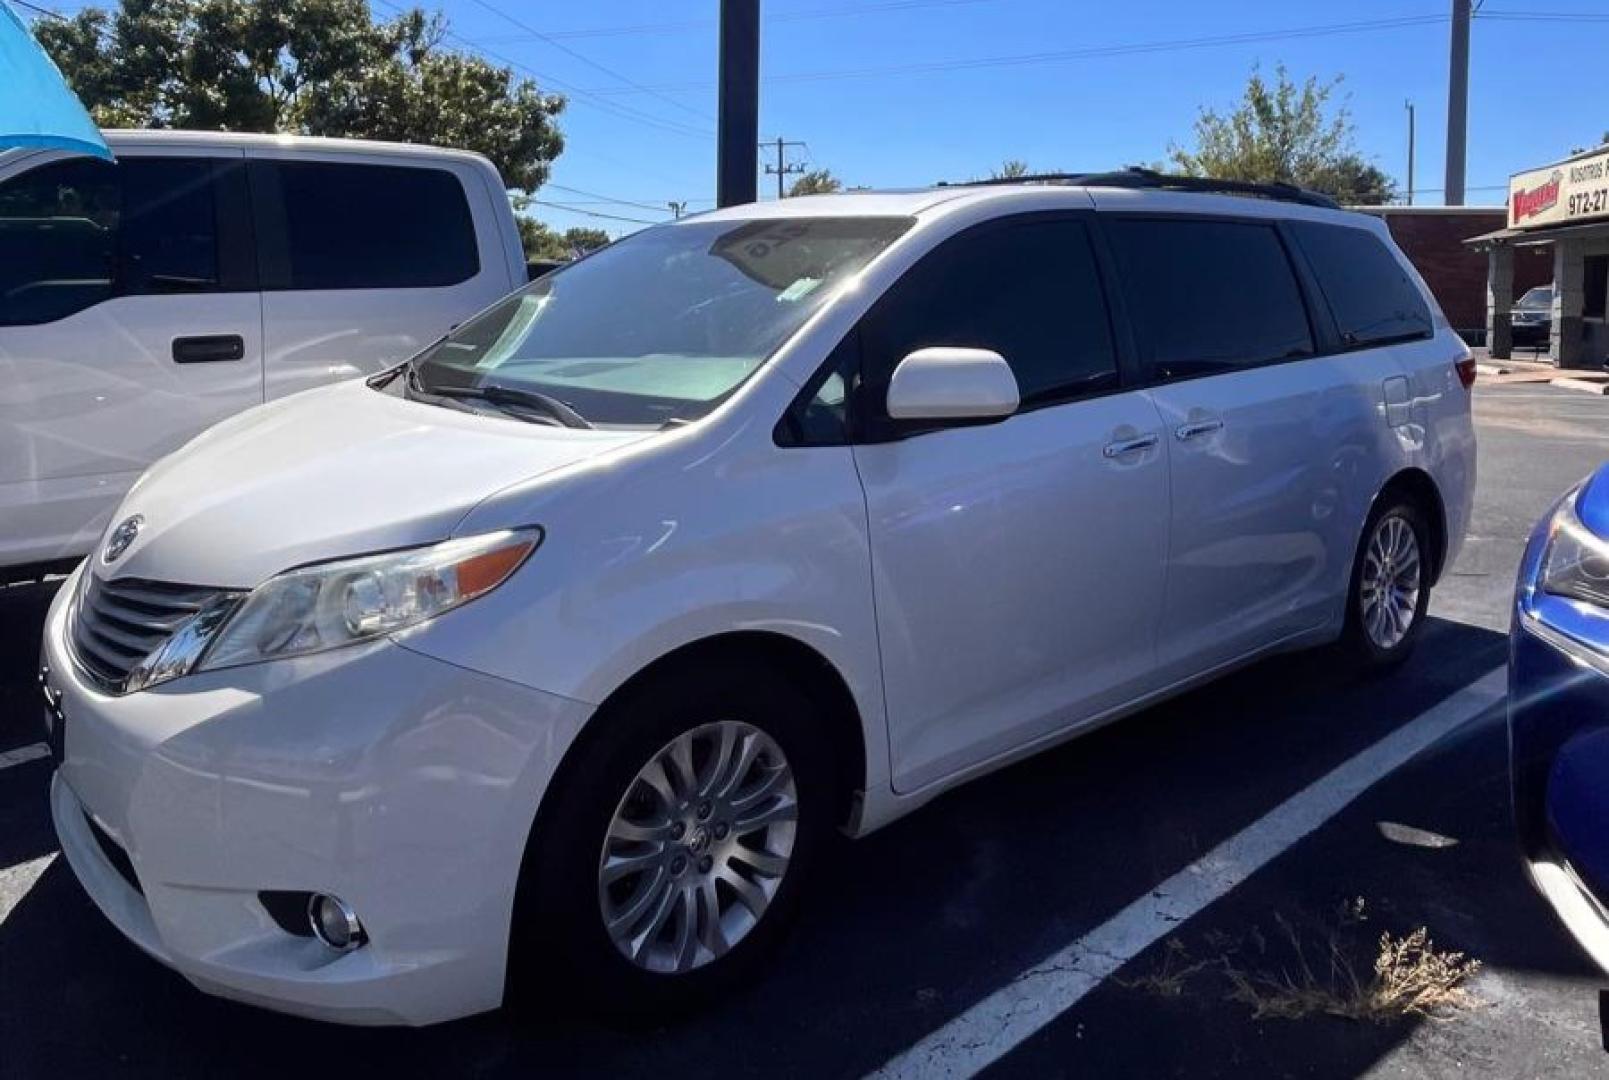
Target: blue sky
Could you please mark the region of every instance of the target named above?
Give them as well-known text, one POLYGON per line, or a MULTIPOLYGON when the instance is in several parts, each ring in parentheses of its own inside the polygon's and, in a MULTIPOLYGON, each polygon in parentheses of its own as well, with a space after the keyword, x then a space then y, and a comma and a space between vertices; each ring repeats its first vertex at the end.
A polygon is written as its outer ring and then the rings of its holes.
MULTIPOLYGON (((788 164, 830 169, 847 184, 894 188, 983 175, 1007 158, 1023 159, 1036 171, 1104 169, 1163 160, 1170 143, 1188 143, 1200 107, 1232 107, 1254 65, 1285 64, 1295 79, 1344 77, 1336 96, 1353 113, 1358 150, 1406 187, 1406 100, 1418 106, 1416 203, 1442 202, 1450 0, 1354 0, 1346 4, 1282 0, 763 0, 761 136, 805 143, 787 150, 788 164)), ((697 210, 713 206, 717 0, 370 0, 380 19, 409 3, 443 11, 450 23, 449 46, 482 54, 570 98, 560 121, 568 145, 532 212, 555 227, 592 224, 617 235, 668 217, 670 199, 697 210)), ((1609 109, 1597 88, 1609 39, 1609 0, 1479 0, 1473 29, 1467 202, 1498 204, 1507 176, 1595 142, 1609 126, 1609 109)), ((774 177, 761 176, 761 197, 774 197, 774 177)), ((72 12, 84 3, 60 0, 50 6, 72 12)))
MULTIPOLYGON (((905 186, 983 174, 1005 158, 1022 158, 1036 169, 1098 169, 1161 159, 1171 141, 1187 141, 1199 106, 1232 104, 1253 64, 1284 63, 1295 77, 1340 75, 1362 153, 1401 181, 1406 173, 1405 99, 1418 105, 1418 165, 1415 188, 1436 189, 1443 181, 1449 0, 1359 0, 1343 5, 1296 2, 1137 0, 763 0, 761 135, 806 142, 789 159, 829 168, 849 184, 905 186), (1367 23, 1366 28, 1300 37, 1089 55, 1089 50, 1331 27, 1367 23), (891 67, 997 59, 1006 63, 889 73, 891 67), (1016 58, 1079 51, 1087 55, 1023 61, 1016 58)), ((572 94, 562 122, 569 146, 553 170, 551 185, 538 198, 595 212, 658 221, 671 198, 704 209, 713 198, 717 0, 595 0, 587 3, 445 0, 443 8, 457 35, 572 94)), ((1602 0, 1488 0, 1473 26, 1469 201, 1498 203, 1508 174, 1558 157, 1609 129, 1609 108, 1595 88, 1609 41, 1609 4, 1602 0), (1535 18, 1550 13, 1597 16, 1600 20, 1535 18)), ((552 225, 594 224, 618 233, 637 226, 542 205, 535 212, 552 225)), ((1440 190, 1421 190, 1416 202, 1441 202, 1440 190)))

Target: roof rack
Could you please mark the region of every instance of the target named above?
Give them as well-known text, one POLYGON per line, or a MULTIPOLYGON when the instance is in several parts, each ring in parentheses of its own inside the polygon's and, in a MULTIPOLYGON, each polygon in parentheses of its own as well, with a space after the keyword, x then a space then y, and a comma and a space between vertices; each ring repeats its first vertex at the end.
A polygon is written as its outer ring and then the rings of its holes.
POLYGON ((1065 183, 1079 186, 1182 191, 1245 195, 1330 209, 1340 209, 1339 204, 1329 196, 1285 182, 1264 183, 1164 174, 1147 168, 1131 167, 1123 170, 1100 173, 1048 173, 970 181, 949 186, 985 186, 1018 183, 1065 183))

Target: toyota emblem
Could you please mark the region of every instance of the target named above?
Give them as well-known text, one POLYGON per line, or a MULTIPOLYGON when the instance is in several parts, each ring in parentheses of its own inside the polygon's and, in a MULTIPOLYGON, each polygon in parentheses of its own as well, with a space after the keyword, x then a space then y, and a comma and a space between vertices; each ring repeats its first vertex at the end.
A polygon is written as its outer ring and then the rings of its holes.
POLYGON ((136 514, 119 523, 112 531, 103 550, 103 559, 107 564, 115 561, 132 545, 144 523, 143 516, 136 514))

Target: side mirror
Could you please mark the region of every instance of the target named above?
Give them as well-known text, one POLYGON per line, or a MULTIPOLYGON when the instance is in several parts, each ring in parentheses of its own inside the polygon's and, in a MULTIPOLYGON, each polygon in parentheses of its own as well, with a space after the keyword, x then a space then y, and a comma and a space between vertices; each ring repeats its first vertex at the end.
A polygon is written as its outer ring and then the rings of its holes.
POLYGON ((1015 413, 1020 403, 1017 381, 1003 356, 991 350, 954 347, 928 347, 911 352, 895 368, 886 397, 887 414, 894 420, 978 420, 1003 418, 1015 413))

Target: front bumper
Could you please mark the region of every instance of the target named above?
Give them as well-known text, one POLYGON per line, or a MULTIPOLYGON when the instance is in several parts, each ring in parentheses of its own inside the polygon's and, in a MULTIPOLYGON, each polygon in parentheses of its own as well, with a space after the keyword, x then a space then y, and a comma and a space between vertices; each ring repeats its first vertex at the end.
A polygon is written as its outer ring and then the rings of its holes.
POLYGON ((206 991, 292 1013, 351 1023, 430 1023, 496 1007, 502 998, 510 921, 524 847, 542 791, 591 707, 431 659, 389 640, 312 656, 196 675, 123 697, 107 697, 78 675, 65 646, 69 581, 47 617, 42 657, 64 721, 61 765, 51 787, 52 811, 63 853, 97 906, 135 943, 206 991), (266 890, 333 893, 355 908, 369 936, 365 946, 343 954, 281 928, 258 898, 266 890))
POLYGON ((1561 598, 1541 595, 1533 588, 1546 539, 1546 518, 1523 557, 1510 637, 1509 740, 1514 815, 1521 846, 1532 881, 1588 955, 1609 975, 1609 655, 1585 643, 1601 636, 1601 615, 1561 598))

